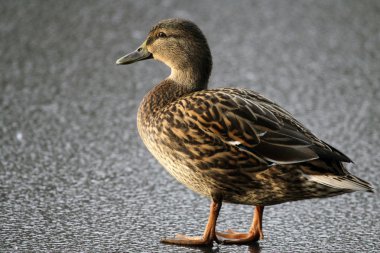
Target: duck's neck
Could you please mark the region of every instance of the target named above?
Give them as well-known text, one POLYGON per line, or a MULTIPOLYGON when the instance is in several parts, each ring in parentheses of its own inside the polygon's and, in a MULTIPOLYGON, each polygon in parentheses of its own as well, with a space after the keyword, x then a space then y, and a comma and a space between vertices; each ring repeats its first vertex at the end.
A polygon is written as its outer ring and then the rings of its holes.
POLYGON ((172 80, 176 83, 187 87, 188 92, 192 92, 207 89, 208 82, 212 69, 212 58, 211 53, 208 46, 206 42, 204 42, 194 50, 190 52, 184 57, 180 55, 175 60, 171 59, 165 62, 171 69, 171 75, 166 79, 172 80))
POLYGON ((173 68, 172 67, 170 76, 167 79, 171 80, 176 83, 185 86, 187 86, 187 91, 192 92, 205 89, 207 88, 208 81, 210 73, 205 71, 207 69, 198 67, 196 68, 190 68, 192 67, 184 69, 178 70, 173 68))

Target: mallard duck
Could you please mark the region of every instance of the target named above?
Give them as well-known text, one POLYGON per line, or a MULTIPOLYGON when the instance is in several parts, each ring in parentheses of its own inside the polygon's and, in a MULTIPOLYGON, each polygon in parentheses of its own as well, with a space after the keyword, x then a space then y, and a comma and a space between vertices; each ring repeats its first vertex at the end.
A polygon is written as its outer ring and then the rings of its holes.
POLYGON ((343 164, 353 162, 346 155, 317 137, 287 111, 272 101, 252 90, 231 88, 207 89, 209 77, 212 69, 212 59, 209 47, 205 37, 197 25, 190 21, 181 19, 167 19, 160 22, 151 29, 146 39, 138 49, 118 59, 116 63, 121 65, 149 59, 159 60, 171 68, 171 74, 147 93, 140 104, 137 117, 138 131, 146 147, 170 174, 180 182, 192 190, 211 199, 210 213, 203 236, 195 237, 179 235, 161 240, 165 243, 183 245, 211 245, 214 241, 227 244, 248 244, 263 238, 262 221, 264 206, 305 199, 329 197, 356 191, 373 191, 372 186, 367 182, 349 173, 343 164), (218 233, 215 228, 222 202, 250 205, 255 206, 253 221, 248 233, 240 233, 229 230, 218 233))

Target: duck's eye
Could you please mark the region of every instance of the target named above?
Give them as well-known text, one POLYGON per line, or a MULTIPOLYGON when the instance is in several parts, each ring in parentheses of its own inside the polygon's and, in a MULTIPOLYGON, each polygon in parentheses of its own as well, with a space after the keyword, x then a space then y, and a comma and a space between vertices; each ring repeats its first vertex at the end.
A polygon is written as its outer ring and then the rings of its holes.
POLYGON ((167 37, 167 35, 163 32, 159 32, 157 35, 157 37, 162 37, 160 38, 167 37))

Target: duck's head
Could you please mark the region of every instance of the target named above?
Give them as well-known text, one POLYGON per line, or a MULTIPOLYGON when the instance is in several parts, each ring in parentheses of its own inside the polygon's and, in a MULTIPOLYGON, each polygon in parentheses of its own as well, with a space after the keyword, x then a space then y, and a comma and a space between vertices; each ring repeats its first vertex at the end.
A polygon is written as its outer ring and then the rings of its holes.
POLYGON ((212 69, 212 60, 210 50, 205 37, 199 28, 191 21, 180 19, 169 19, 161 21, 151 29, 145 41, 134 51, 122 57, 116 61, 116 64, 130 64, 139 61, 153 58, 162 62, 171 68, 171 74, 168 78, 173 80, 181 84, 195 85, 199 88, 205 88, 212 69))

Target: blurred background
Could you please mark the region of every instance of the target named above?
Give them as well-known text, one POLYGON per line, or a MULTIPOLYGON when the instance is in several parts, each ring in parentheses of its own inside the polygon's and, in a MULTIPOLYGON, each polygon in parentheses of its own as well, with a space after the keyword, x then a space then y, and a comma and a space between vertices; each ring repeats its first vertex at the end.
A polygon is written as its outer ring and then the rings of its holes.
MULTIPOLYGON (((374 252, 380 249, 380 194, 355 193, 327 199, 287 203, 266 208, 264 215, 264 240, 252 246, 218 246, 208 249, 197 249, 159 244, 159 238, 180 233, 198 235, 202 233, 208 216, 209 200, 198 196, 174 180, 154 159, 142 144, 136 129, 136 113, 140 100, 151 87, 169 74, 169 68, 152 60, 128 66, 115 66, 116 59, 140 45, 151 27, 159 20, 172 17, 188 18, 198 24, 208 39, 215 63, 209 87, 241 87, 255 89, 283 106, 321 138, 346 153, 357 164, 350 169, 355 175, 372 182, 378 190, 380 174, 380 1, 347 1, 176 1, 172 0, 156 1, 20 1, 2 0, 0 6, 0 237, 0 252, 44 251, 55 252, 320 252, 374 252)), ((229 228, 243 231, 249 228, 253 207, 224 204, 218 226, 219 231, 229 228)))

